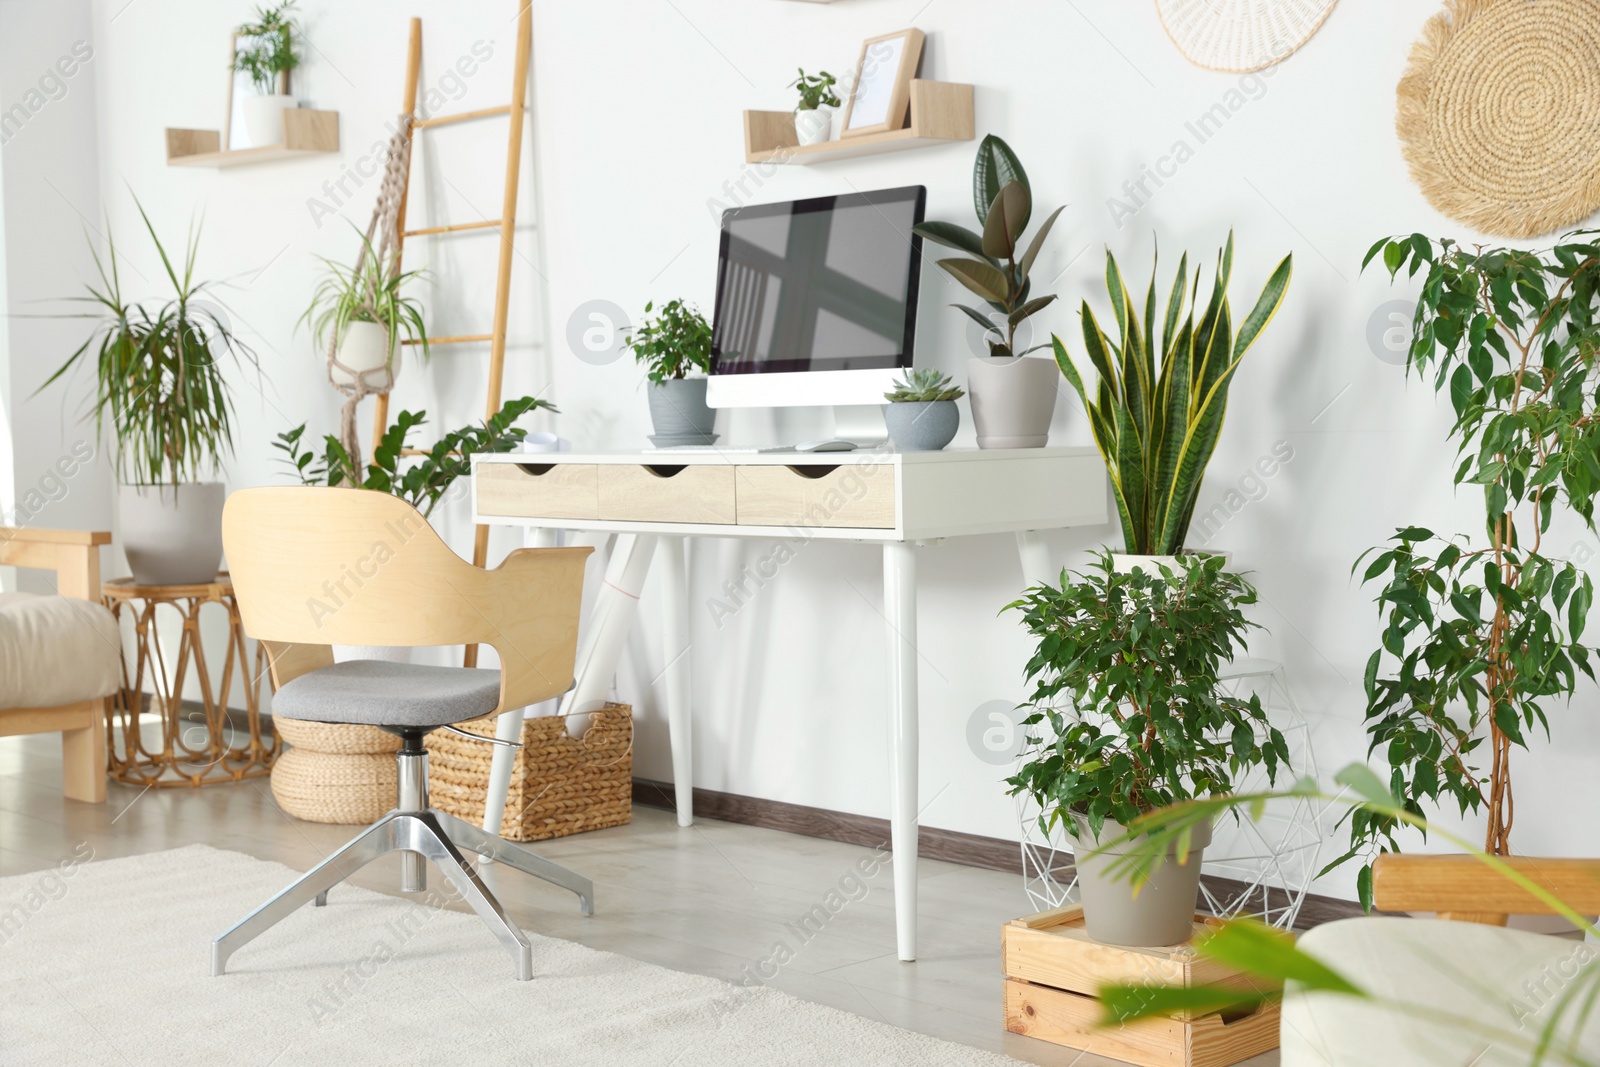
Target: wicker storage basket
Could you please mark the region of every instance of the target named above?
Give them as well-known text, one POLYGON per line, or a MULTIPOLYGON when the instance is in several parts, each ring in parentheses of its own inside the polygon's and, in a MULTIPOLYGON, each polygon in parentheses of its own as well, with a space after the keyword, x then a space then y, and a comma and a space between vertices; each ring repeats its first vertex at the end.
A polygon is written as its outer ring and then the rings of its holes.
POLYGON ((394 754, 400 746, 400 739, 374 727, 321 723, 275 717, 274 730, 290 747, 279 756, 271 775, 271 789, 280 807, 290 815, 304 820, 327 823, 362 824, 373 822, 395 806, 397 789, 397 767, 394 754))
MULTIPOLYGON (((568 734, 564 716, 533 717, 524 721, 500 833, 505 839, 515 841, 540 840, 629 823, 631 816, 632 766, 632 707, 612 702, 596 713, 587 732, 577 739, 568 734)), ((495 746, 437 730, 424 739, 429 755, 429 791, 433 806, 476 825, 482 823, 489 770, 495 746)), ((494 736, 495 718, 462 724, 461 729, 486 737, 494 736)))

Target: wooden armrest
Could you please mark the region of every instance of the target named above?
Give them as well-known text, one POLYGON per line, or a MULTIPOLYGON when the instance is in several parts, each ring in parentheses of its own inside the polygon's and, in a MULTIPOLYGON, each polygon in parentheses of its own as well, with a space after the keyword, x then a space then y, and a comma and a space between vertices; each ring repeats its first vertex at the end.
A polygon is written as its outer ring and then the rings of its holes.
POLYGON ((100 573, 99 548, 112 542, 109 532, 56 530, 21 527, 0 527, 0 565, 57 571, 57 591, 60 595, 98 602, 102 596, 100 573))
MULTIPOLYGON (((1553 909, 1476 857, 1465 855, 1411 855, 1392 853, 1381 855, 1374 864, 1374 906, 1385 911, 1430 911, 1478 920, 1510 914, 1554 914, 1553 909)), ((1509 857, 1503 860, 1519 873, 1560 898, 1569 907, 1583 915, 1600 915, 1600 860, 1509 857)))
POLYGON ((10 527, 0 526, 0 543, 16 541, 24 542, 79 546, 98 546, 109 545, 112 541, 111 533, 104 531, 87 531, 44 529, 25 527, 10 527))

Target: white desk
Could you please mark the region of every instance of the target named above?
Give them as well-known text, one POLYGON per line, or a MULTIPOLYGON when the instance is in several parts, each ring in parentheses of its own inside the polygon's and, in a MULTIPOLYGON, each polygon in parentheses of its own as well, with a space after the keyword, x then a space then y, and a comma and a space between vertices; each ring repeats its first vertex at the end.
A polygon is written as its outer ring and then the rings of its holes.
MULTIPOLYGON (((574 529, 623 533, 613 557, 580 658, 577 683, 563 710, 582 710, 604 701, 652 554, 660 557, 666 665, 664 679, 679 824, 692 823, 692 773, 686 537, 793 538, 797 527, 816 538, 881 544, 889 677, 890 813, 899 959, 910 961, 916 956, 916 869, 919 799, 915 544, 950 537, 998 533, 1015 534, 1026 582, 1053 578, 1035 531, 1107 523, 1109 515, 1104 464, 1092 447, 1019 450, 950 450, 937 452, 747 453, 506 454, 474 456, 473 501, 476 522, 550 530, 574 529)), ((512 753, 497 747, 485 825, 498 832, 497 791, 502 809, 512 753)), ((501 736, 516 737, 521 713, 503 718, 501 736)))

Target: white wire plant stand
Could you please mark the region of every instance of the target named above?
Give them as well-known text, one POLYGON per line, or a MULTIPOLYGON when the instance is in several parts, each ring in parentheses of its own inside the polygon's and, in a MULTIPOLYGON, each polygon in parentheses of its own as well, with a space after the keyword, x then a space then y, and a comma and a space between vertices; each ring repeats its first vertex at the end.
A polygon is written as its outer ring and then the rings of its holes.
MULTIPOLYGON (((1319 866, 1325 840, 1323 808, 1314 798, 1296 797, 1271 800, 1258 820, 1241 811, 1237 819, 1225 816, 1213 827, 1213 841, 1204 854, 1200 907, 1205 913, 1225 917, 1253 917, 1275 928, 1292 929, 1319 866)), ((1291 756, 1290 769, 1279 768, 1277 788, 1286 789, 1300 778, 1318 775, 1308 724, 1295 699, 1282 664, 1264 659, 1240 659, 1226 666, 1219 676, 1225 690, 1235 696, 1259 695, 1269 722, 1283 732, 1291 756)), ((1025 890, 1031 902, 1040 912, 1078 902, 1072 839, 1059 824, 1047 837, 1039 827, 1039 808, 1030 798, 1017 796, 1022 838, 1020 846, 1025 890)), ((1264 768, 1256 767, 1234 785, 1239 793, 1272 789, 1264 768)))

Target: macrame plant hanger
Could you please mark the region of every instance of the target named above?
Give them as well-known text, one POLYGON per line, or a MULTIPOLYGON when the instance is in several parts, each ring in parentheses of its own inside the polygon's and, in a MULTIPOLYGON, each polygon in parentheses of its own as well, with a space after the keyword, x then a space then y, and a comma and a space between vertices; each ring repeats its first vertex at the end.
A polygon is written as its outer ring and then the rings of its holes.
MULTIPOLYGON (((375 311, 379 295, 375 288, 380 281, 391 282, 400 270, 399 218, 409 172, 412 113, 400 114, 397 129, 390 140, 385 171, 372 217, 355 265, 355 275, 366 290, 359 310, 371 314, 375 311), (381 274, 364 274, 370 248, 383 266, 381 274)), ((358 372, 340 362, 337 353, 338 336, 329 337, 327 365, 330 384, 347 398, 341 409, 339 439, 350 460, 352 470, 359 475, 365 470, 356 423, 356 413, 361 401, 369 395, 387 396, 395 381, 393 365, 399 351, 398 339, 389 335, 390 357, 383 366, 358 372)))

